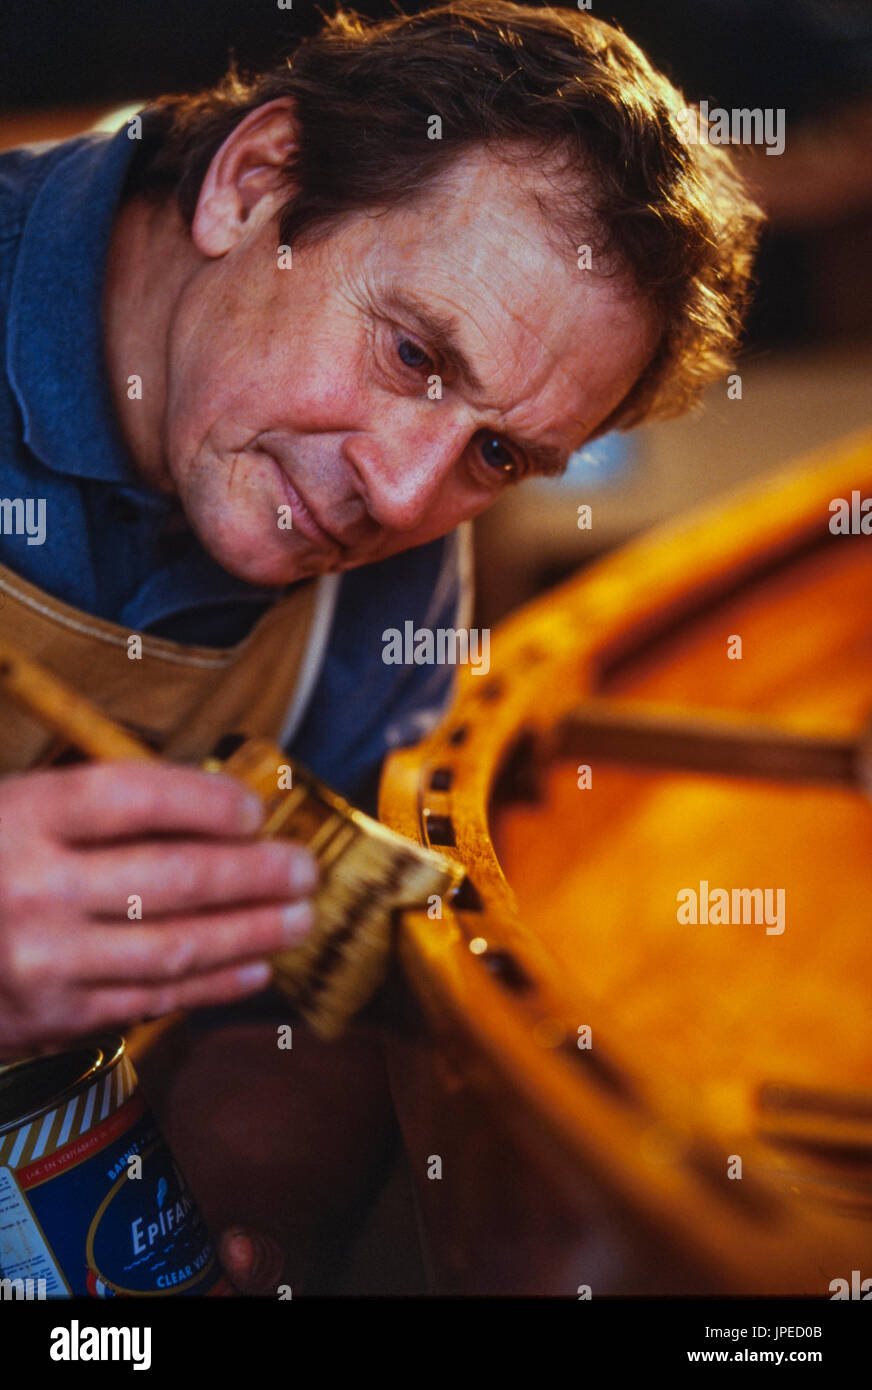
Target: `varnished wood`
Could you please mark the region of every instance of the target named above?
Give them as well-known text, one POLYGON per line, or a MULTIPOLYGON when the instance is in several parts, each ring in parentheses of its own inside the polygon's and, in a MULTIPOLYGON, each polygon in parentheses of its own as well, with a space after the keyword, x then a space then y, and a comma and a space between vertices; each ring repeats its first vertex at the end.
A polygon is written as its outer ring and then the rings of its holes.
MULTIPOLYGON (((465 1164, 464 1183, 482 1194, 507 1142, 525 1156, 527 1178, 561 1192, 571 1267, 584 1270, 586 1220, 605 1206, 630 1218, 614 1248, 630 1250, 628 1231, 653 1233, 645 1254, 603 1277, 612 1290, 674 1288, 827 1295, 827 1280, 855 1266, 868 1246, 870 1202, 872 1068, 869 1029, 872 808, 854 789, 809 787, 592 763, 593 788, 578 790, 575 763, 559 758, 559 721, 586 696, 664 700, 703 719, 707 710, 732 710, 776 724, 793 736, 853 745, 861 738, 872 708, 872 553, 868 539, 829 536, 829 501, 872 485, 872 436, 810 459, 713 510, 664 527, 524 610, 495 634, 488 680, 466 674, 451 715, 423 747, 394 755, 382 783, 381 814, 391 825, 427 843, 428 810, 451 824, 458 857, 473 883, 480 910, 449 912, 439 924, 413 913, 406 917, 400 950, 434 1046, 417 1049, 418 1072, 394 1044, 392 1075, 412 1151, 449 1142, 465 1164), (789 921, 780 937, 755 926, 678 926, 675 893, 702 880, 724 887, 786 887, 789 921), (433 1058, 449 1057, 455 1095, 479 1094, 494 1116, 491 1143, 463 1147, 463 1105, 453 1107, 433 1058), (762 1104, 766 1094, 825 1098, 815 1106, 762 1104), (727 660, 727 639, 743 636, 743 660, 727 660), (578 1026, 592 1027, 592 1051, 575 1047, 578 1026), (726 1177, 731 1154, 743 1158, 742 1180, 726 1177), (424 1086, 440 1119, 428 1127, 424 1086)), ((445 1291, 484 1291, 497 1276, 475 1252, 489 1240, 489 1225, 454 1233, 432 1182, 418 1189, 430 1231, 435 1285, 445 1291)), ((533 1249, 516 1253, 514 1290, 559 1292, 565 1261, 533 1249)))
POLYGON ((621 763, 738 776, 857 787, 872 795, 872 786, 865 786, 865 763, 868 758, 869 734, 865 729, 860 738, 829 738, 791 733, 770 722, 721 710, 691 717, 677 705, 590 696, 563 718, 557 731, 555 754, 568 760, 594 758, 598 763, 615 761, 621 763))

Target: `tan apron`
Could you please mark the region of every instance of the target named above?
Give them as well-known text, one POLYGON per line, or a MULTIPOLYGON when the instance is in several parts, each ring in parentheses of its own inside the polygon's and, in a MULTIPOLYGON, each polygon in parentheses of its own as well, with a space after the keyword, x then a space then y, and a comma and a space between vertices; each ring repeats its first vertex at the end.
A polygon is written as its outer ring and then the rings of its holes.
MULTIPOLYGON (((176 760, 200 760, 210 753, 223 733, 235 732, 279 739, 304 662, 311 672, 310 636, 324 625, 316 620, 319 580, 305 581, 264 613, 244 640, 230 649, 189 646, 141 634, 141 659, 130 659, 137 646, 128 639, 140 635, 73 608, 0 566, 0 636, 37 660, 99 706, 106 713, 176 760)), ((0 695, 0 774, 28 769, 52 756, 57 739, 37 721, 0 695)))

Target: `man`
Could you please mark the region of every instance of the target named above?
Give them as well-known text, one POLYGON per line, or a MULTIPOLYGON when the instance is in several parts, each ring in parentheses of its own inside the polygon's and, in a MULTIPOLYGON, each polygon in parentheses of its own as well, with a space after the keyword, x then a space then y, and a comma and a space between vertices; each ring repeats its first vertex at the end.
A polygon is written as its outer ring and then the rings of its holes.
MULTIPOLYGON (((4 496, 45 503, 45 544, 30 526, 3 528, 0 628, 175 758, 200 759, 227 728, 267 733, 349 795, 366 800, 390 745, 415 740, 446 702, 447 672, 383 664, 381 632, 393 626, 453 627, 465 619, 459 527, 528 475, 558 472, 576 448, 612 427, 684 410, 731 361, 746 295, 759 216, 723 150, 681 142, 681 98, 622 34, 578 11, 540 11, 484 0, 370 26, 340 14, 286 64, 247 83, 233 75, 212 93, 160 102, 111 139, 90 137, 0 158, 1 302, 7 330, 0 407, 4 496)), ((0 1050, 11 1053, 180 1008, 225 1004, 265 988, 270 953, 307 932, 315 866, 300 847, 256 842, 257 811, 232 782, 181 766, 118 765, 27 771, 47 749, 37 729, 7 724, 0 798, 0 1050), (142 920, 127 920, 131 894, 142 901, 142 920)), ((297 1289, 327 1212, 342 1213, 380 1154, 389 1113, 372 1040, 322 1050, 295 1034, 294 1067, 277 1051, 273 997, 264 994, 244 1022, 205 1015, 164 1107, 168 1136, 211 1222, 266 1224, 289 1256, 297 1289)), ((239 1284, 274 1289, 279 1263, 255 1271, 245 1238, 223 1252, 239 1284)))

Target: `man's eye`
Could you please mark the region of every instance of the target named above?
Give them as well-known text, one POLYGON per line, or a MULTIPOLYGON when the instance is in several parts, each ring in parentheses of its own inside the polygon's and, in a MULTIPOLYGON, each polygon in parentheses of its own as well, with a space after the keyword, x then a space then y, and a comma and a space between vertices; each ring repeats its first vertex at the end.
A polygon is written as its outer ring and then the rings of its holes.
POLYGON ((432 361, 422 347, 409 338, 400 338, 397 344, 397 353, 404 365, 414 370, 419 370, 426 367, 432 367, 432 361))
POLYGON ((498 436, 482 433, 479 437, 478 447, 483 460, 489 468, 513 478, 518 472, 518 464, 514 456, 498 436))

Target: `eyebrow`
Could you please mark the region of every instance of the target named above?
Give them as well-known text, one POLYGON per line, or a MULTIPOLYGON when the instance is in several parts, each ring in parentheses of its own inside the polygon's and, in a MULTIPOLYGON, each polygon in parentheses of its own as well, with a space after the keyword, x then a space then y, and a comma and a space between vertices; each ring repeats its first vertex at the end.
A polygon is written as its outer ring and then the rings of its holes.
MULTIPOLYGON (((459 345, 459 324, 456 316, 434 312, 410 293, 393 288, 384 298, 385 307, 413 321, 425 339, 466 384, 471 391, 480 395, 486 394, 480 377, 459 345)), ((548 477, 559 476, 567 470, 570 456, 564 450, 514 435, 509 437, 526 455, 537 474, 548 477)))

